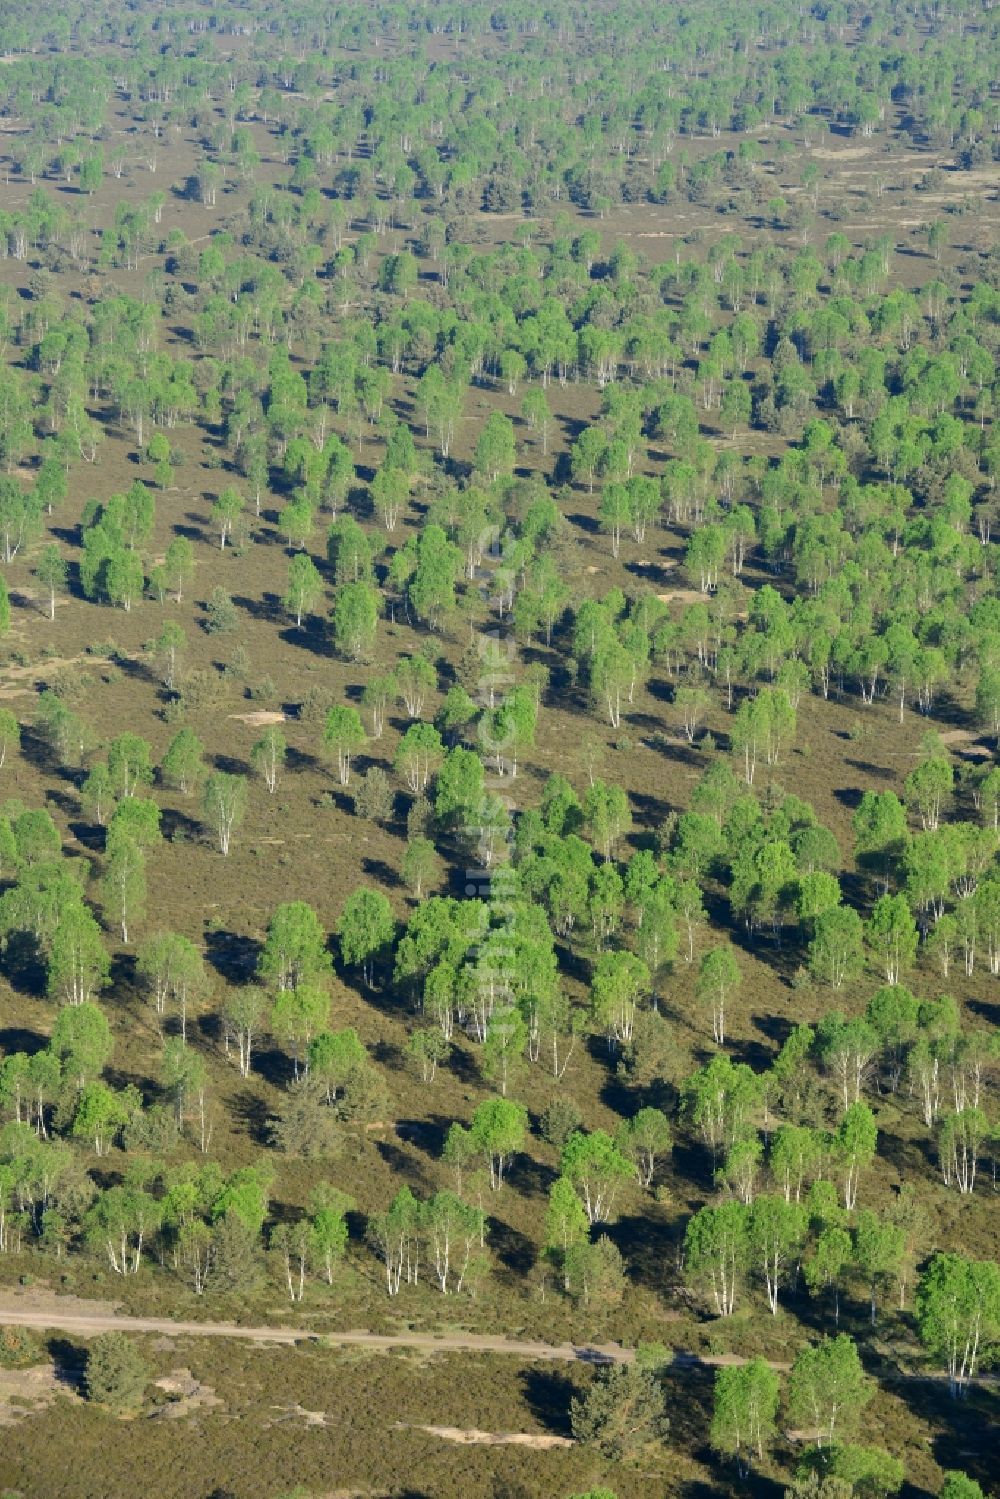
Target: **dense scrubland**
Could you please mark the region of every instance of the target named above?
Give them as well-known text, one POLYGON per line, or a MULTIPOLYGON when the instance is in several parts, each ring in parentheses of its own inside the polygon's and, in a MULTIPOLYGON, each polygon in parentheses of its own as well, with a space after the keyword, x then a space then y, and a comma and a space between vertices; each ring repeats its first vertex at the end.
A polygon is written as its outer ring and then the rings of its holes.
POLYGON ((998 520, 997 17, 976 5, 585 5, 118 6, 0 6, 0 938, 0 1308, 52 1307, 53 1334, 0 1330, 0 1480, 21 1495, 391 1494, 927 1496, 991 1492, 992 1359, 1000 1342, 997 1197, 1000 931, 1000 622, 998 520), (598 1368, 476 1352, 350 1351, 323 1343, 324 1331, 416 1329, 637 1349, 635 1361, 598 1368), (301 1327, 294 1349, 206 1339, 60 1335, 56 1293, 159 1316, 301 1327))

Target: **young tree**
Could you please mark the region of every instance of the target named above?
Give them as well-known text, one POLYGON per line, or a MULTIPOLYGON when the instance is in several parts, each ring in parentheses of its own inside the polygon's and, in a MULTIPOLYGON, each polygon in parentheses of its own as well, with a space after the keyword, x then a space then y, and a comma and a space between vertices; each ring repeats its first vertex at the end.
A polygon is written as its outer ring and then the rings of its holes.
POLYGON ((844 1333, 803 1349, 796 1358, 789 1378, 788 1399, 790 1414, 798 1425, 818 1432, 819 1446, 830 1447, 852 1433, 874 1392, 872 1382, 865 1376, 855 1343, 844 1333))
POLYGON ((788 1265, 800 1249, 805 1235, 807 1221, 805 1211, 800 1204, 788 1201, 781 1195, 763 1194, 755 1198, 750 1209, 748 1224, 751 1255, 764 1281, 769 1305, 773 1315, 777 1315, 780 1286, 788 1265))
POLYGON ((725 1037, 725 1024, 726 1002, 729 994, 739 987, 740 971, 731 949, 727 947, 717 947, 704 954, 700 961, 696 987, 696 998, 704 1005, 711 1009, 713 1037, 717 1044, 723 1045, 725 1037))
POLYGON ((145 583, 145 574, 140 557, 131 551, 121 550, 109 557, 104 570, 104 584, 108 599, 112 605, 121 607, 125 612, 130 612, 133 603, 141 597, 145 583))
POLYGON ((771 1138, 768 1163, 773 1177, 782 1190, 786 1200, 800 1201, 806 1178, 816 1172, 824 1155, 824 1141, 820 1132, 804 1126, 782 1124, 771 1138))
POLYGON ((632 819, 626 792, 620 786, 610 786, 601 780, 595 780, 585 794, 583 806, 585 824, 593 840, 605 860, 609 860, 619 841, 631 830, 632 819))
POLYGON ((902 1228, 871 1211, 865 1210, 859 1213, 854 1235, 854 1252, 858 1268, 870 1284, 870 1314, 872 1326, 876 1323, 878 1289, 880 1284, 900 1276, 906 1237, 902 1228))
POLYGON ((186 634, 177 621, 167 620, 155 644, 156 655, 161 664, 164 684, 172 692, 177 686, 180 675, 182 655, 186 645, 186 634))
POLYGON ((147 892, 145 857, 141 848, 129 838, 122 836, 109 846, 102 886, 102 897, 107 914, 120 928, 123 943, 128 944, 130 927, 143 915, 147 892))
POLYGON ((874 1160, 877 1143, 877 1129, 872 1111, 862 1102, 856 1102, 845 1112, 835 1138, 835 1148, 841 1162, 844 1175, 844 1190, 845 1206, 849 1211, 855 1208, 860 1174, 874 1160))
POLYGON ((274 725, 268 725, 262 736, 253 746, 250 753, 251 765, 262 777, 269 793, 273 795, 276 790, 284 767, 287 750, 287 742, 279 729, 274 725))
POLYGON ((286 612, 295 619, 297 628, 301 628, 304 615, 312 611, 322 594, 322 580, 312 558, 304 552, 299 552, 290 560, 288 572, 288 584, 283 603, 286 612))
POLYGON ((687 1118, 695 1127, 716 1158, 721 1148, 729 1149, 748 1127, 763 1095, 761 1078, 744 1063, 733 1064, 728 1056, 716 1055, 711 1061, 685 1081, 682 1087, 683 1110, 687 1118))
POLYGON ((669 1122, 662 1110, 646 1105, 624 1124, 618 1135, 618 1143, 622 1153, 634 1162, 640 1183, 647 1189, 651 1187, 658 1158, 668 1154, 671 1148, 672 1140, 669 1122))
POLYGON ((917 1327, 922 1343, 946 1368, 951 1396, 963 1396, 973 1378, 982 1353, 1000 1339, 1000 1266, 993 1260, 976 1261, 955 1253, 936 1253, 918 1280, 916 1298, 917 1327))
POLYGON ((519 1009, 512 1005, 501 1004, 493 1007, 486 1021, 483 1043, 482 1071, 485 1077, 499 1089, 505 1099, 510 1085, 521 1077, 525 1066, 525 1053, 528 1041, 528 1027, 519 1009))
POLYGON ((48 610, 50 620, 54 620, 56 596, 65 592, 68 572, 67 564, 60 552, 58 546, 53 543, 48 545, 42 550, 33 574, 48 595, 48 610))
POLYGON ((713 1448, 734 1458, 741 1478, 748 1476, 755 1452, 759 1461, 763 1460, 765 1446, 774 1438, 780 1385, 778 1377, 763 1358, 753 1358, 743 1365, 718 1369, 715 1376, 714 1398, 710 1440, 713 1448))
POLYGON ((693 743, 698 729, 703 721, 711 700, 706 690, 698 686, 678 686, 674 692, 673 704, 680 718, 688 743, 693 743))
POLYGON ((939 1499, 987 1499, 979 1484, 962 1472, 955 1470, 951 1470, 945 1473, 943 1485, 939 1492, 939 1499))
POLYGON ((516 458, 516 448, 513 422, 501 412, 493 412, 487 419, 476 446, 474 464, 476 471, 493 482, 503 475, 512 474, 516 458))
POLYGON ((349 705, 336 705, 328 711, 325 723, 323 741, 327 750, 336 753, 340 784, 345 785, 349 784, 351 756, 365 743, 364 730, 357 709, 349 705))
POLYGON ((474 1150, 486 1158, 489 1166, 491 1188, 497 1190, 502 1186, 505 1172, 512 1156, 522 1150, 528 1123, 527 1111, 524 1106, 507 1099, 489 1099, 477 1107, 469 1131, 470 1143, 474 1150))
POLYGON ((401 739, 392 766, 404 780, 409 790, 417 795, 425 791, 443 756, 443 746, 440 734, 432 724, 420 722, 410 725, 401 739))
POLYGON ((401 876, 418 902, 422 899, 425 890, 433 884, 440 870, 440 861, 432 843, 428 838, 417 837, 409 840, 404 851, 401 866, 401 876))
POLYGON ((434 809, 439 820, 447 826, 469 825, 475 818, 483 803, 485 792, 485 774, 482 762, 477 753, 457 745, 445 757, 437 777, 434 809))
POLYGON ((424 1218, 424 1210, 408 1186, 399 1189, 387 1212, 372 1215, 368 1222, 368 1239, 385 1265, 388 1295, 397 1295, 405 1274, 406 1284, 417 1283, 419 1274, 421 1232, 424 1218))
POLYGON ((369 653, 375 640, 378 618, 378 594, 366 580, 341 584, 337 590, 333 614, 334 636, 337 649, 343 656, 359 662, 369 653))
POLYGON ((112 788, 118 798, 137 796, 143 787, 152 784, 153 774, 151 747, 147 741, 140 736, 127 731, 114 739, 109 747, 108 756, 108 771, 112 788))
POLYGON ((193 546, 186 537, 176 537, 168 544, 164 557, 165 576, 170 579, 175 593, 175 598, 178 603, 182 601, 184 588, 193 575, 194 565, 193 546))
POLYGON ((227 1053, 232 1039, 237 1046, 240 1075, 245 1078, 250 1075, 253 1048, 255 1039, 261 1028, 266 1006, 266 995, 258 986, 250 984, 231 990, 225 1004, 222 1016, 227 1053))
POLYGON ((425 656, 418 654, 403 657, 398 661, 393 674, 393 680, 397 697, 403 702, 409 718, 418 718, 422 716, 423 705, 428 693, 435 689, 437 682, 437 675, 434 668, 425 656))
POLYGON ((833 1295, 835 1327, 839 1325, 841 1279, 847 1267, 852 1261, 854 1250, 850 1234, 841 1226, 834 1224, 823 1227, 818 1236, 813 1253, 803 1266, 807 1286, 813 1295, 828 1290, 833 1295))
POLYGON ((541 440, 543 455, 547 455, 549 433, 552 427, 553 415, 544 392, 540 387, 534 386, 525 392, 522 402, 521 413, 530 430, 538 432, 541 440))
POLYGON ((610 1041, 625 1045, 632 1040, 639 1001, 643 995, 649 993, 651 984, 649 970, 641 960, 628 951, 617 950, 601 953, 594 968, 591 991, 591 1008, 596 1023, 604 1030, 610 1041))
POLYGON ((136 973, 150 991, 158 1015, 163 1015, 169 1002, 176 1006, 181 1024, 181 1039, 186 1042, 188 1010, 208 992, 208 979, 201 952, 189 938, 177 933, 158 933, 146 940, 137 952, 136 973))
POLYGON ((300 1063, 306 1059, 311 1040, 325 1029, 329 1017, 330 998, 328 992, 318 984, 302 983, 295 988, 280 989, 271 1010, 271 1029, 278 1036, 289 1043, 292 1049, 294 1074, 298 1079, 300 1063))
POLYGON ((309 1204, 310 1215, 309 1236, 310 1252, 314 1266, 320 1270, 328 1285, 333 1285, 335 1265, 345 1256, 348 1239, 347 1213, 356 1205, 349 1196, 327 1182, 321 1182, 313 1189, 309 1204))
POLYGON ((446 1062, 451 1051, 451 1044, 437 1025, 415 1030, 411 1035, 407 1044, 407 1054, 420 1074, 423 1082, 428 1084, 434 1081, 438 1067, 446 1062))
POLYGON ((989 1134, 989 1127, 984 1111, 974 1107, 967 1107, 942 1117, 938 1126, 938 1146, 939 1160, 945 1185, 955 1184, 962 1195, 967 1195, 974 1190, 981 1149, 989 1134))
POLYGON ((63 908, 52 938, 49 953, 47 981, 48 993, 71 1005, 80 1005, 94 998, 110 980, 110 960, 100 935, 100 930, 94 917, 82 901, 63 908))
POLYGON ((108 827, 106 845, 109 851, 122 839, 127 839, 144 851, 160 843, 162 839, 160 828, 161 814, 159 806, 150 798, 130 796, 119 801, 108 827))
POLYGON ((314 506, 306 495, 299 495, 286 503, 282 509, 279 522, 281 530, 285 536, 288 549, 293 552, 307 546, 312 534, 314 525, 314 506))
POLYGON ((275 1225, 270 1234, 270 1246, 283 1266, 291 1302, 301 1301, 304 1294, 305 1275, 310 1253, 310 1227, 305 1220, 301 1219, 292 1224, 282 1223, 275 1225))
POLYGON ((393 678, 387 675, 377 675, 367 682, 362 694, 362 703, 372 714, 372 738, 379 739, 383 736, 387 708, 393 698, 395 689, 393 678))
POLYGON ((364 982, 371 988, 376 958, 390 947, 395 933, 395 922, 389 901, 382 892, 362 887, 356 890, 347 898, 337 928, 342 960, 347 967, 358 966, 362 968, 364 982))
POLYGON ((91 1001, 85 1001, 76 1006, 65 1006, 57 1014, 52 1031, 51 1048, 62 1063, 64 1074, 79 1090, 98 1076, 109 1060, 113 1050, 113 1043, 107 1018, 97 1004, 91 1001))
POLYGON ((371 493, 376 510, 381 516, 386 530, 390 532, 395 531, 401 513, 404 509, 410 497, 411 482, 409 476, 401 470, 383 466, 375 475, 371 485, 371 493))
POLYGON ((622 1183, 634 1175, 632 1168, 611 1137, 602 1129, 586 1134, 578 1131, 570 1137, 564 1148, 560 1165, 561 1172, 573 1185, 582 1200, 590 1224, 610 1221, 616 1195, 622 1183))
POLYGON ((485 1221, 482 1210, 465 1203, 454 1193, 443 1189, 426 1203, 424 1222, 428 1248, 438 1286, 443 1294, 460 1294, 470 1265, 473 1246, 484 1241, 485 1221))
POLYGON ((823 1016, 814 1039, 815 1049, 824 1067, 836 1084, 844 1111, 860 1101, 863 1089, 870 1077, 873 1064, 879 1052, 879 1036, 866 1019, 845 1020, 840 1012, 832 1011, 823 1016))
POLYGON ((5 765, 8 749, 13 748, 17 750, 20 746, 20 724, 14 713, 8 709, 0 708, 0 769, 5 765))
POLYGON ((599 512, 599 517, 602 528, 610 537, 612 556, 617 559, 619 555, 622 529, 629 524, 631 517, 631 509, 628 489, 624 483, 611 483, 604 486, 599 512))
POLYGON ((916 924, 904 895, 884 895, 876 902, 869 920, 865 926, 865 940, 874 961, 884 973, 887 985, 898 985, 903 974, 912 967, 916 954, 918 936, 916 924))
POLYGON ((272 916, 258 966, 260 978, 282 990, 327 979, 331 969, 331 959, 326 947, 326 940, 315 911, 306 902, 294 901, 279 905, 272 916))
POLYGON ((187 796, 196 788, 204 773, 204 745, 192 729, 185 727, 178 731, 169 744, 160 768, 161 778, 168 784, 187 796))
POLYGON ((601 1234, 594 1243, 584 1241, 572 1247, 566 1256, 565 1273, 567 1288, 571 1296, 589 1306, 592 1299, 610 1305, 620 1305, 627 1284, 623 1256, 607 1235, 601 1234))
POLYGON ((736 1291, 749 1262, 750 1247, 749 1230, 749 1209, 742 1203, 730 1198, 716 1207, 708 1206, 701 1209, 689 1220, 685 1236, 685 1266, 687 1274, 696 1279, 706 1279, 711 1288, 716 1315, 731 1316, 735 1307, 736 1291))
POLYGON ((211 523, 219 538, 220 549, 224 549, 227 542, 231 542, 235 525, 242 514, 244 507, 243 497, 235 487, 230 486, 222 490, 213 504, 211 511, 211 523))
POLYGON ((116 1092, 102 1081, 94 1081, 86 1085, 78 1095, 71 1130, 73 1137, 86 1143, 98 1157, 107 1155, 127 1118, 126 1097, 116 1092))
POLYGON ((247 797, 246 779, 241 775, 215 771, 206 781, 203 796, 203 810, 218 839, 221 853, 226 857, 229 853, 232 834, 242 821, 245 814, 247 797))
POLYGON ((813 938, 809 946, 809 967, 817 978, 836 989, 860 972, 862 965, 862 942, 863 924, 858 914, 852 907, 837 905, 822 912, 815 918, 813 938))

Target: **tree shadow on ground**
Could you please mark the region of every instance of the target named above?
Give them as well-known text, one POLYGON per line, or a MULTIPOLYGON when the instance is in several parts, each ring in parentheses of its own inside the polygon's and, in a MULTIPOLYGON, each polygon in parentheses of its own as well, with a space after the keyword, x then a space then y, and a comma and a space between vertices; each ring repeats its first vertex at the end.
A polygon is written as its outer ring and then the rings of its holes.
POLYGON ((523 1398, 535 1418, 551 1432, 566 1437, 571 1437, 570 1407, 573 1396, 578 1393, 579 1386, 564 1373, 545 1367, 534 1366, 525 1371, 521 1377, 523 1398))
POLYGON ((11 1026, 0 1029, 0 1051, 5 1055, 20 1052, 31 1054, 41 1050, 48 1045, 49 1037, 31 1029, 21 1026, 11 1026))
POLYGON ((488 1243, 502 1265, 514 1277, 524 1277, 535 1263, 536 1251, 533 1241, 511 1225, 493 1216, 489 1216, 488 1243))
MULTIPOLYGON (((94 854, 103 852, 105 841, 105 829, 96 824, 73 820, 68 823, 68 829, 73 838, 83 847, 94 854)), ((163 814, 164 820, 167 815, 165 810, 163 814)))
POLYGON ((630 1280, 659 1293, 663 1291, 666 1266, 674 1261, 677 1233, 670 1225, 649 1213, 640 1212, 627 1216, 621 1215, 613 1223, 601 1225, 600 1233, 607 1236, 619 1250, 627 1266, 630 1280))
POLYGON ((256 973, 262 943, 247 935, 218 930, 206 932, 204 940, 206 956, 209 963, 227 982, 234 984, 248 983, 256 973))
POLYGON ((454 1121, 450 1116, 435 1113, 421 1119, 409 1118, 396 1120, 396 1132, 399 1139, 411 1145, 434 1161, 440 1159, 449 1128, 454 1121))
POLYGON ((400 1177, 402 1182, 416 1186, 422 1191, 433 1191, 433 1184, 422 1162, 411 1153, 390 1140, 380 1140, 375 1142, 375 1146, 381 1158, 389 1169, 400 1177))
POLYGON ((61 1385, 69 1389, 78 1390, 82 1388, 87 1355, 86 1349, 72 1343, 66 1337, 55 1337, 47 1340, 46 1347, 53 1364, 53 1370, 56 1381, 61 1385))
POLYGON ((164 838, 172 842, 187 839, 192 841, 200 838, 203 828, 201 823, 178 809, 165 807, 161 810, 161 831, 164 838))
POLYGON ((509 1174, 509 1185, 522 1196, 536 1197, 547 1199, 550 1190, 559 1173, 551 1166, 525 1154, 517 1157, 509 1174))
POLYGON ((387 888, 392 889, 400 888, 402 884, 398 872, 382 859, 365 857, 362 862, 362 867, 365 874, 374 880, 378 881, 387 888))
POLYGON ((286 1052, 276 1047, 265 1047, 254 1053, 254 1070, 268 1082, 279 1088, 286 1088, 295 1080, 295 1068, 294 1059, 286 1052))
POLYGON ((270 1145, 270 1121, 271 1115, 265 1100, 248 1087, 243 1087, 230 1097, 229 1104, 234 1121, 245 1128, 250 1138, 260 1145, 270 1145))
POLYGON ((12 987, 24 994, 36 997, 45 996, 47 986, 47 961, 38 939, 31 932, 15 930, 8 936, 3 956, 3 970, 12 987))

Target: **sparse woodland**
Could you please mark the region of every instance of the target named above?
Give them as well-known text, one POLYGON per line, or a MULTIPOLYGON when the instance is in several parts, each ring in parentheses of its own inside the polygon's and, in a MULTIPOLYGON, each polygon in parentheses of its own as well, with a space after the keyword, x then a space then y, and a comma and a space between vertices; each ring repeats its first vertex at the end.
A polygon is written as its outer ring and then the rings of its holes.
POLYGON ((172 1351, 110 1331, 86 1350, 0 1326, 0 1479, 12 1494, 132 1494, 139 1470, 165 1495, 632 1496, 744 1492, 795 1499, 971 1499, 995 1491, 989 1427, 1000 1338, 1000 379, 998 16, 981 4, 622 3, 165 6, 51 5, 0 5, 0 1302, 58 1293, 185 1320, 493 1334, 636 1349, 636 1360, 595 1371, 451 1350, 426 1361, 192 1339, 182 1354, 219 1395, 196 1422, 109 1421, 165 1405, 172 1351), (6 1374, 45 1360, 80 1376, 78 1396, 12 1415, 6 1374), (432 1434, 439 1427, 530 1434, 505 1460, 432 1434))

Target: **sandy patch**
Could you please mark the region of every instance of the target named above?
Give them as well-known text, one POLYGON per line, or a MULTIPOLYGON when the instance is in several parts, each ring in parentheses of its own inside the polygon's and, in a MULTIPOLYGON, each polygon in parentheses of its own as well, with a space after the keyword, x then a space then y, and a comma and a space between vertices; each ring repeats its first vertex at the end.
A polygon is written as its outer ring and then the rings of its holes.
POLYGON ((822 147, 812 147, 809 154, 820 160, 839 161, 858 160, 870 155, 876 148, 876 142, 868 145, 836 148, 822 147))
POLYGON ((11 1286, 4 1288, 4 1304, 12 1309, 16 1307, 38 1314, 53 1313, 57 1319, 50 1325, 55 1329, 61 1325, 57 1317, 66 1314, 93 1317, 113 1317, 119 1309, 115 1301, 77 1297, 69 1294, 58 1294, 43 1282, 37 1282, 29 1288, 11 1286))
POLYGON ((58 1378, 53 1364, 48 1361, 41 1365, 19 1370, 0 1370, 0 1428, 13 1425, 33 1415, 40 1414, 53 1402, 57 1394, 66 1396, 72 1393, 66 1383, 58 1378))
POLYGON ((573 1447, 574 1443, 571 1439, 548 1434, 498 1432, 489 1432, 471 1428, 467 1429, 443 1426, 418 1425, 413 1428, 455 1443, 466 1445, 515 1445, 542 1450, 573 1447))
POLYGON ((326 1426, 328 1421, 327 1413, 320 1411, 309 1411, 298 1403, 285 1406, 273 1406, 272 1409, 279 1411, 279 1415, 267 1424, 276 1425, 291 1421, 301 1421, 308 1427, 316 1428, 326 1426))
POLYGON ((286 722, 286 716, 282 711, 258 710, 242 714, 236 713, 227 715, 230 719, 238 721, 252 727, 257 727, 286 722))
POLYGON ((941 742, 948 746, 954 746, 967 756, 975 758, 992 758, 992 751, 986 744, 982 743, 978 735, 972 731, 965 729, 958 728, 940 733, 941 742))
POLYGON ((688 603, 709 602, 710 595, 694 589, 678 589, 665 592, 657 593, 656 597, 661 602, 666 603, 677 602, 688 603))
POLYGON ((195 1378, 187 1368, 178 1368, 154 1382, 156 1387, 168 1395, 170 1401, 152 1412, 153 1418, 166 1419, 181 1419, 203 1409, 209 1409, 223 1405, 220 1398, 216 1396, 212 1387, 203 1384, 195 1378))

